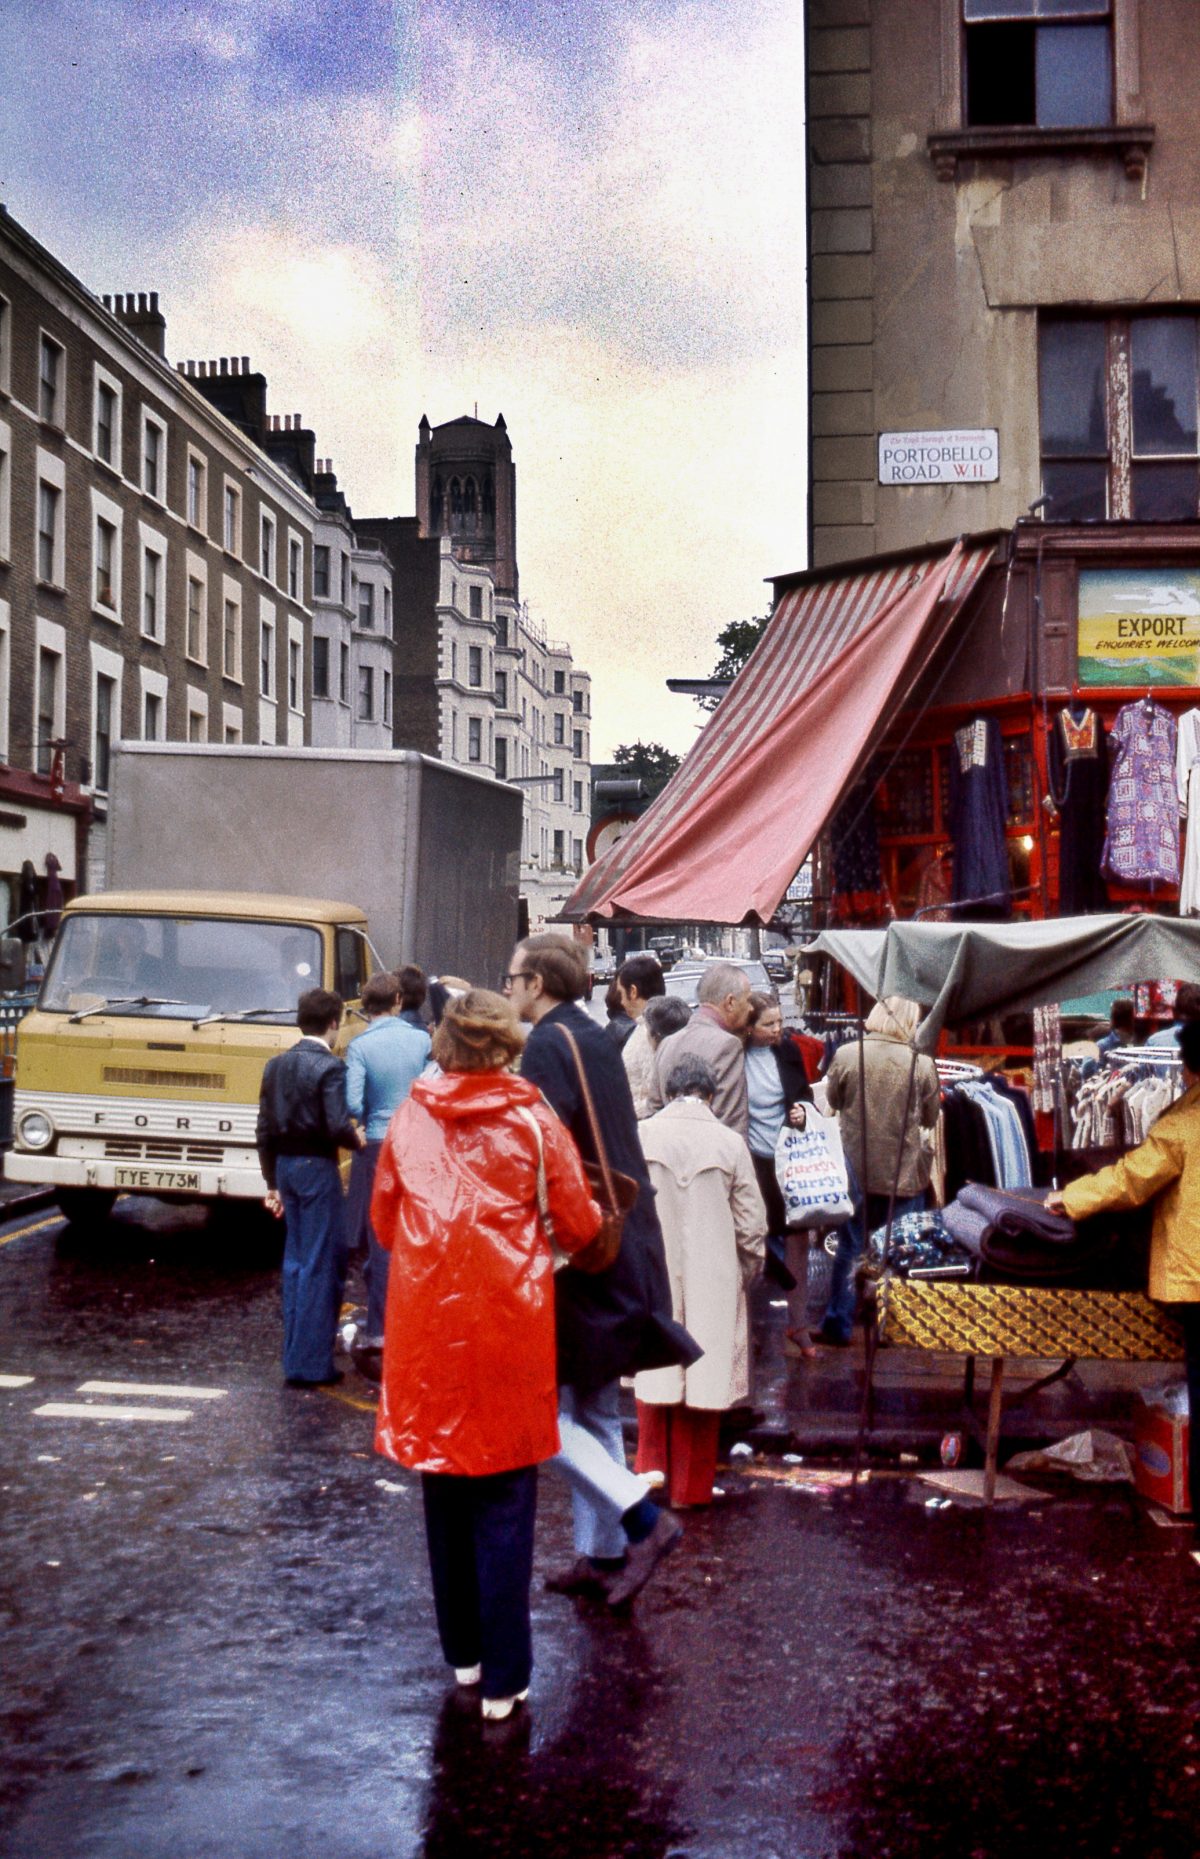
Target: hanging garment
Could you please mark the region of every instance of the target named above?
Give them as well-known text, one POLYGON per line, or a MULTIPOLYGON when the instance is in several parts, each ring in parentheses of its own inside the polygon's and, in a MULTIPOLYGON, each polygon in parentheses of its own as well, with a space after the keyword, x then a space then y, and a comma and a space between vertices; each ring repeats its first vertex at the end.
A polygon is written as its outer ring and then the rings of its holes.
POLYGON ((1033 1110, 1037 1113, 1053 1113, 1056 1104, 1055 1087, 1062 1059, 1061 1013, 1056 1003, 1033 1008, 1034 1037, 1034 1081, 1032 1097, 1033 1110))
POLYGON ((1011 885, 1006 837, 1007 791, 1002 732, 995 718, 979 718, 955 732, 950 755, 950 821, 953 844, 953 895, 955 920, 1004 918, 1011 912, 1011 885))
POLYGON ((1184 713, 1178 722, 1176 767, 1179 810, 1188 822, 1179 904, 1180 917, 1200 913, 1200 709, 1192 708, 1184 713))
POLYGON ((1176 786, 1177 731, 1174 717, 1148 698, 1122 707, 1114 721, 1110 739, 1113 757, 1102 865, 1105 875, 1119 883, 1130 885, 1176 884, 1179 879, 1179 805, 1176 786))
POLYGON ((1106 910, 1109 902, 1101 868, 1105 831, 1108 782, 1108 752, 1102 721, 1089 707, 1074 715, 1070 705, 1057 712, 1048 739, 1051 795, 1060 815, 1059 858, 1059 915, 1066 916, 1106 910))

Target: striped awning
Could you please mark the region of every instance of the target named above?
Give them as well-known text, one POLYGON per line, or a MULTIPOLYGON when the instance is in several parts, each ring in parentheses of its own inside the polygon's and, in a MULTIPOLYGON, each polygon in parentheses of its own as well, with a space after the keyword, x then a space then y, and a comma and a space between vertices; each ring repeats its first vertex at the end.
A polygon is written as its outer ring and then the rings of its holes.
POLYGON ((671 781, 644 815, 586 874, 563 911, 563 920, 623 918, 725 923, 768 922, 793 876, 898 708, 902 708, 922 669, 993 555, 996 538, 969 538, 953 547, 801 578, 782 592, 763 637, 671 781))

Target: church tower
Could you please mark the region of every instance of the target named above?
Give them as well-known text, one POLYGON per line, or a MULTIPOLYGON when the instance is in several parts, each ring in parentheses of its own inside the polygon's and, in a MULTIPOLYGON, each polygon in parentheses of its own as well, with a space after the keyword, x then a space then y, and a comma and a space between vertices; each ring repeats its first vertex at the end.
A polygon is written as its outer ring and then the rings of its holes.
POLYGON ((497 594, 518 598, 518 579, 515 537, 515 468, 504 416, 500 413, 493 427, 475 417, 463 416, 433 429, 423 414, 416 449, 416 515, 421 537, 449 536, 456 556, 465 563, 485 565, 492 570, 497 594))

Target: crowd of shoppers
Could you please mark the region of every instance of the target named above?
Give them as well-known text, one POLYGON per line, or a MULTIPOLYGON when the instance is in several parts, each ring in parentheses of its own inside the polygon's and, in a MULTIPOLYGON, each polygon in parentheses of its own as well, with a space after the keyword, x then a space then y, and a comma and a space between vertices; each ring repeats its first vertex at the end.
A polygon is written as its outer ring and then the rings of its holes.
MULTIPOLYGON (((721 1417, 751 1399, 752 1367, 747 1292, 773 1241, 792 1280, 786 1351, 799 1359, 817 1353, 807 1322, 809 1235, 788 1227, 775 1169, 781 1134, 819 1117, 803 1055, 772 996, 754 994, 741 966, 716 960, 702 974, 695 1011, 668 994, 653 956, 633 956, 618 969, 607 1028, 580 1007, 590 982, 585 952, 568 936, 540 933, 516 945, 500 995, 448 976, 431 983, 414 967, 372 977, 362 992, 362 1025, 337 1057, 343 1002, 321 989, 300 998, 298 1043, 265 1069, 257 1137, 271 1209, 286 1220, 283 1272, 284 1376, 293 1386, 324 1386, 339 1378, 332 1357, 350 1253, 364 1260, 367 1349, 380 1351, 377 1450, 421 1475, 436 1620, 443 1653, 462 1687, 479 1688, 484 1716, 502 1719, 526 1696, 531 1672, 530 1595, 538 1465, 549 1464, 570 1486, 574 1554, 545 1578, 550 1591, 624 1610, 681 1540, 677 1511, 711 1502, 721 1417), (605 1225, 614 1178, 626 1186, 620 1249, 603 1269, 586 1272, 571 1262, 605 1225), (639 1436, 632 1470, 622 1435, 621 1380, 633 1378, 639 1436), (337 1151, 351 1151, 349 1198, 342 1197, 337 1151)), ((840 1048, 823 1081, 828 1112, 838 1114, 856 1185, 854 1219, 840 1234, 824 1340, 845 1341, 853 1312, 852 1265, 868 1231, 888 1212, 919 1204, 930 1172, 922 1134, 938 1117, 937 1071, 912 1045, 920 1010, 893 998, 873 1009, 863 1039, 840 1048)), ((1170 1172, 1161 1156, 1151 1172, 1100 1183, 1093 1193, 1126 1197, 1170 1172)))

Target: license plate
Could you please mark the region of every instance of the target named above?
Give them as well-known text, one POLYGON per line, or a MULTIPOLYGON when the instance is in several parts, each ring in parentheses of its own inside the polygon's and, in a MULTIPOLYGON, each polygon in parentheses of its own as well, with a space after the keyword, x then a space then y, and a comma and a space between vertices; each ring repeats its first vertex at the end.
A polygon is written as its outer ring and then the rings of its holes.
POLYGON ((133 1188, 149 1190, 159 1189, 186 1192, 200 1192, 200 1176, 198 1171, 191 1171, 161 1168, 125 1167, 118 1166, 114 1170, 114 1185, 119 1188, 133 1188))

